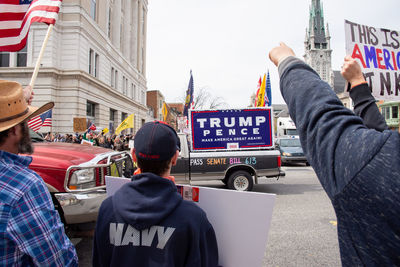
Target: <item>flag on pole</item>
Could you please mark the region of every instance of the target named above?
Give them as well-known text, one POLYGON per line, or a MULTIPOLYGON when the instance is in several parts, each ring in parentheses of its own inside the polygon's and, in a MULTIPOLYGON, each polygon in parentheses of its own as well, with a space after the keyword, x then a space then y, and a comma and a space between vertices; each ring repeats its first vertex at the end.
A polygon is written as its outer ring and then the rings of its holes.
POLYGON ((258 99, 258 97, 262 81, 261 75, 258 82, 257 90, 255 98, 255 102, 254 106, 257 107, 258 99))
POLYGON ((266 82, 266 88, 265 97, 265 101, 267 104, 267 106, 271 106, 272 104, 272 100, 271 89, 270 74, 268 70, 268 72, 266 82))
POLYGON ((34 22, 41 22, 49 24, 55 24, 56 20, 57 20, 62 0, 0 0, 0 51, 6 51, 13 52, 18 51, 25 47, 30 25, 34 22))
POLYGON ((102 131, 102 134, 106 134, 110 131, 109 130, 108 128, 104 128, 102 131))
POLYGON ((188 111, 191 106, 191 105, 193 101, 193 97, 194 85, 193 80, 192 71, 190 71, 190 79, 187 91, 186 92, 186 97, 185 101, 184 112, 183 111, 184 116, 188 116, 188 111))
POLYGON ((36 132, 39 131, 41 127, 46 126, 52 127, 52 111, 51 109, 46 112, 38 116, 31 118, 28 122, 28 127, 32 129, 32 130, 36 132))
POLYGON ((129 128, 133 128, 134 126, 134 114, 131 114, 122 122, 121 123, 117 128, 115 132, 116 134, 120 134, 120 132, 124 130, 129 128))
POLYGON ((259 92, 259 93, 257 97, 258 98, 257 107, 264 107, 265 105, 265 97, 266 81, 266 76, 264 73, 264 75, 261 86, 259 92))
POLYGON ((164 101, 162 109, 163 119, 164 123, 166 121, 168 113, 168 109, 166 104, 164 101))

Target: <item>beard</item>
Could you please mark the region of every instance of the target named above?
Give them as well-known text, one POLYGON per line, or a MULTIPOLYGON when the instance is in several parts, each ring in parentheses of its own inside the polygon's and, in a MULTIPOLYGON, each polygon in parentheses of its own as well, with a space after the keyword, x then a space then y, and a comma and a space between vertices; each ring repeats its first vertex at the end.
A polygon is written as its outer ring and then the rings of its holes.
POLYGON ((24 123, 21 123, 21 129, 22 137, 18 145, 18 153, 25 154, 32 154, 34 151, 32 143, 29 132, 28 124, 26 122, 22 122, 24 123))

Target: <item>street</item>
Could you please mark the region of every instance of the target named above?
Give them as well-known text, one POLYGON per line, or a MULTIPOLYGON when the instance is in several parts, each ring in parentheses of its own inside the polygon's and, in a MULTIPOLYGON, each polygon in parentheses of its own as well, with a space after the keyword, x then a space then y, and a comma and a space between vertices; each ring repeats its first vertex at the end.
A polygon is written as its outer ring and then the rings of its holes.
MULTIPOLYGON (((253 191, 278 194, 273 213, 271 228, 269 234, 268 241, 262 266, 340 266, 340 260, 337 236, 336 216, 330 202, 311 167, 306 167, 302 165, 296 166, 285 166, 283 168, 286 173, 286 177, 279 179, 268 179, 265 184, 255 185, 253 191)), ((92 237, 73 238, 79 256, 80 266, 91 266, 92 244, 92 237)), ((215 187, 222 187, 221 183, 208 183, 206 184, 215 187)), ((206 185, 203 181, 201 185, 206 185)))
POLYGON ((331 203, 311 167, 295 166, 296 167, 282 167, 286 173, 286 177, 274 182, 269 182, 269 184, 255 186, 254 191, 261 192, 277 193, 277 198, 273 213, 271 228, 269 233, 268 240, 263 266, 341 266, 338 244, 337 234, 336 217, 331 203))

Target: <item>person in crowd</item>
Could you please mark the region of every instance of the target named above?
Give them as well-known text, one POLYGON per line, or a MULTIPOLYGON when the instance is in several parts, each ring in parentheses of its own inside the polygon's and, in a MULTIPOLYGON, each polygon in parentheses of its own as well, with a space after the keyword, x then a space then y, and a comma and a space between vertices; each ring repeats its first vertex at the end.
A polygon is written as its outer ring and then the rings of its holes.
POLYGON ((20 84, 12 81, 0 80, 0 204, 0 266, 78 266, 78 260, 74 246, 65 234, 63 225, 57 212, 54 208, 50 195, 42 178, 28 168, 33 158, 26 156, 20 156, 19 153, 29 154, 33 152, 33 146, 31 142, 27 121, 31 118, 40 114, 53 107, 54 103, 50 102, 39 108, 29 106, 26 100, 32 99, 28 94, 24 93, 20 84))
POLYGON ((107 136, 105 139, 105 147, 111 149, 113 149, 113 145, 112 143, 111 136, 107 136))
POLYGON ((106 199, 102 204, 100 208, 95 232, 93 250, 93 266, 187 266, 218 266, 218 249, 214 231, 206 216, 205 212, 192 202, 183 200, 174 183, 169 179, 171 167, 176 164, 179 153, 180 145, 176 132, 169 125, 156 121, 144 124, 135 137, 133 157, 141 170, 141 174, 133 176, 132 181, 126 184, 112 196, 106 199))
POLYGON ((105 148, 107 148, 107 145, 105 141, 105 137, 103 136, 101 136, 97 138, 98 142, 98 146, 105 148))
MULTIPOLYGON (((304 152, 315 171, 335 210, 338 222, 338 235, 342 266, 400 266, 400 192, 400 136, 398 132, 389 130, 379 131, 365 127, 368 123, 348 109, 344 107, 328 84, 322 80, 314 70, 302 61, 296 58, 292 49, 282 43, 277 47, 271 50, 269 54, 270 59, 278 68, 280 76, 280 86, 283 97, 288 106, 290 115, 296 125, 304 152)), ((353 85, 354 93, 350 92, 356 105, 367 104, 372 101, 370 96, 356 91, 358 81, 350 81, 353 85)))
POLYGON ((116 136, 114 140, 114 150, 121 151, 125 150, 124 149, 124 145, 120 137, 121 136, 116 136))

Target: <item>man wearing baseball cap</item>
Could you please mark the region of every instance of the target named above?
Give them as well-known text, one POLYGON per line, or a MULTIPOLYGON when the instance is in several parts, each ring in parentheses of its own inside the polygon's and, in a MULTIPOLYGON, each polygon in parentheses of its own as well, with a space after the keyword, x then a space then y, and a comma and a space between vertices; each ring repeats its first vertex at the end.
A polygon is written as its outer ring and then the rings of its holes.
POLYGON ((0 80, 0 236, 0 266, 78 266, 78 261, 74 247, 64 232, 64 227, 57 212, 54 208, 50 195, 42 178, 28 168, 33 158, 26 156, 21 156, 17 153, 33 153, 33 148, 30 138, 27 123, 29 119, 46 111, 54 106, 53 102, 47 103, 39 108, 28 105, 27 101, 31 101, 29 94, 25 95, 20 84, 12 81, 0 80))
POLYGON ((112 196, 106 199, 100 207, 96 228, 94 240, 93 266, 138 266, 142 267, 151 266, 218 266, 218 249, 214 231, 206 216, 205 212, 193 203, 183 200, 174 183, 169 179, 171 167, 176 164, 180 148, 180 142, 175 130, 165 123, 156 121, 147 123, 135 134, 133 155, 142 173, 132 177, 132 181, 126 184, 112 196))

